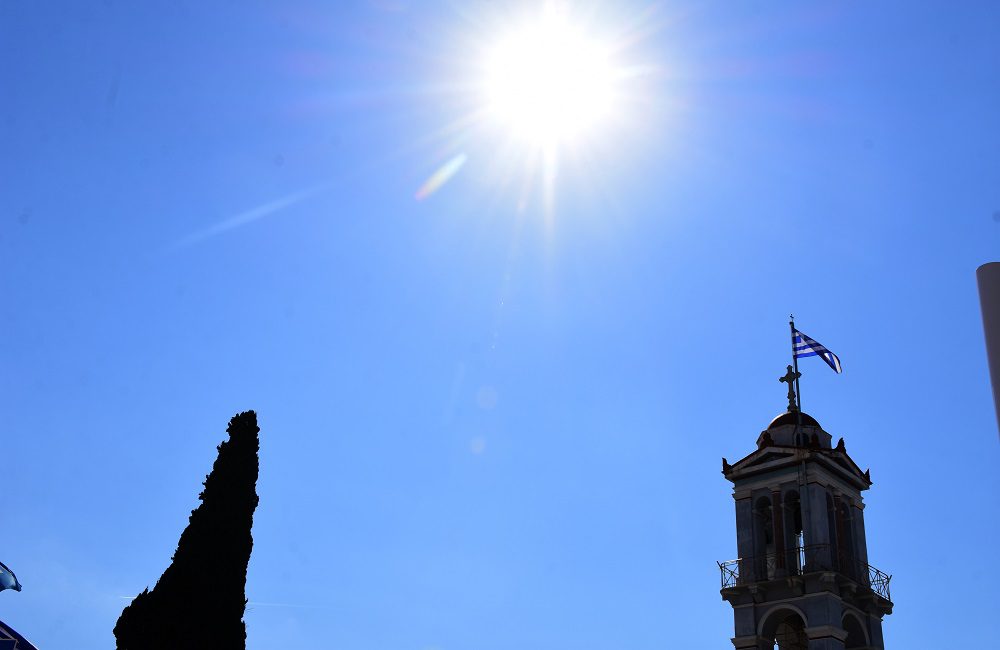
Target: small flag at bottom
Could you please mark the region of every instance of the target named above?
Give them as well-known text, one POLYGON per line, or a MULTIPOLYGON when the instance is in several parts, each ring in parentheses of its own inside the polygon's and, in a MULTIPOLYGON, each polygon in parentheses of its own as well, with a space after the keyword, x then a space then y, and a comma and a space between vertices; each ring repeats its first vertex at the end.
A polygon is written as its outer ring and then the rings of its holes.
POLYGON ((841 364, 838 357, 824 346, 800 331, 795 329, 793 339, 793 352, 795 358, 800 358, 812 356, 819 356, 838 374, 842 372, 841 364))
POLYGON ((0 591, 7 589, 12 589, 16 591, 21 591, 21 585, 12 571, 0 561, 0 591))

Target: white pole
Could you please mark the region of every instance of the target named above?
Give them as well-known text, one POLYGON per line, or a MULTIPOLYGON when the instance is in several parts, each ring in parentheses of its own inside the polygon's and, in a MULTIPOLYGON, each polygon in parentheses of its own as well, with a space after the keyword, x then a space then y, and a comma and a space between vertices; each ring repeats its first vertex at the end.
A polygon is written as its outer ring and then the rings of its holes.
POLYGON ((977 274, 985 336, 987 356, 991 379, 998 426, 1000 428, 1000 262, 992 262, 980 266, 977 270, 977 274))

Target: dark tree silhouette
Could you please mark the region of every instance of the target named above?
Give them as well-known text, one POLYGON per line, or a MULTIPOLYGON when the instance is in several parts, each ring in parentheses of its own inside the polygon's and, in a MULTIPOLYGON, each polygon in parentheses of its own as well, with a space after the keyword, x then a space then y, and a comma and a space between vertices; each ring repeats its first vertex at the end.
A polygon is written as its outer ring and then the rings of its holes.
POLYGON ((246 603, 245 590, 247 568, 253 544, 251 532, 253 514, 259 500, 255 490, 258 473, 259 429, 254 411, 247 411, 232 418, 227 429, 230 439, 218 445, 218 456, 199 496, 201 503, 191 514, 188 525, 182 533, 172 561, 151 591, 147 588, 124 609, 114 629, 118 650, 204 649, 223 650, 246 648, 246 633, 243 618, 246 603))

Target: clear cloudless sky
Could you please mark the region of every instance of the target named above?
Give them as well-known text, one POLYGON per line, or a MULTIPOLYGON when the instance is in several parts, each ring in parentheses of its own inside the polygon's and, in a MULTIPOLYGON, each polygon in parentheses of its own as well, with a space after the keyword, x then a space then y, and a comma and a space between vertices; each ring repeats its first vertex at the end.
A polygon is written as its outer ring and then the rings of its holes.
POLYGON ((376 0, 349 2, 4 2, 0 3, 0 414, 3 466, 1 559, 17 573, 25 590, 0 593, 0 617, 43 648, 106 649, 126 599, 154 583, 168 563, 233 413, 255 408, 261 424, 261 473, 247 588, 248 648, 384 650, 636 650, 730 648, 732 608, 720 599, 717 561, 735 557, 734 507, 719 458, 740 459, 786 402, 778 378, 789 361, 787 315, 843 359, 839 377, 816 358, 803 361, 803 404, 873 477, 866 513, 870 561, 892 575, 895 613, 884 621, 887 648, 988 648, 997 638, 995 561, 1000 523, 1000 457, 974 275, 977 265, 1000 258, 1000 9, 996 2, 614 2, 577 8, 628 39, 620 55, 635 65, 622 128, 562 156, 547 200, 527 155, 473 118, 475 59, 503 3, 376 0), (427 179, 450 160, 453 176, 434 192, 415 197, 427 179))

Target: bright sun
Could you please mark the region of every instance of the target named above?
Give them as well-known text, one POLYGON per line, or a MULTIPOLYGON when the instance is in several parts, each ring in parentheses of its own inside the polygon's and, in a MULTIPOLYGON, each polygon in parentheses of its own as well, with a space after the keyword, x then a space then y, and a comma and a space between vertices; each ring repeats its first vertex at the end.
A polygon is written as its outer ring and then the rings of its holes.
POLYGON ((653 32, 649 10, 638 16, 622 14, 619 6, 599 0, 521 0, 514 2, 484 3, 483 12, 472 11, 457 31, 458 45, 445 60, 454 64, 452 77, 459 82, 444 88, 455 91, 455 118, 433 135, 433 142, 444 141, 451 153, 417 190, 416 199, 425 200, 445 185, 467 164, 478 167, 491 187, 515 200, 520 212, 539 200, 547 219, 554 217, 558 187, 582 181, 591 189, 590 180, 610 168, 615 157, 633 152, 650 120, 638 119, 637 111, 655 106, 644 79, 659 68, 656 64, 643 63, 642 41, 653 32))
POLYGON ((510 129, 514 135, 530 144, 545 147, 573 141, 593 133, 616 109, 615 72, 608 47, 558 12, 548 11, 502 36, 488 51, 484 86, 486 107, 491 117, 510 129))

